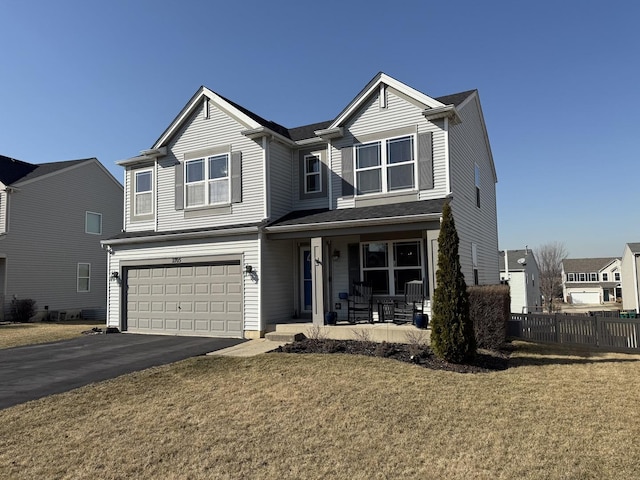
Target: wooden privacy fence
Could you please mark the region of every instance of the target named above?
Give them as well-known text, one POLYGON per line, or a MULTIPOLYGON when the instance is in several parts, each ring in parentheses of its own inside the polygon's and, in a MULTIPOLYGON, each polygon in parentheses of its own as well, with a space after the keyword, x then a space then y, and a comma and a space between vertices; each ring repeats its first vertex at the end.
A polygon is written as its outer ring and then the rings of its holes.
POLYGON ((511 314, 509 325, 509 335, 536 342, 542 342, 599 348, 605 350, 640 353, 640 318, 627 318, 578 316, 559 314, 511 314))

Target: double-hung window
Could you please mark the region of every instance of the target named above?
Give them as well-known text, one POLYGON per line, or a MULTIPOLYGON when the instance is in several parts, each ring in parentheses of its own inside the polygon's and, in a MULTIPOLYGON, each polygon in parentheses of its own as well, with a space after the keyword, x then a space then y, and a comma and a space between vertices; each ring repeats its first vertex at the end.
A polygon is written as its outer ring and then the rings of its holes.
POLYGON ((614 272, 614 281, 618 282, 621 279, 620 274, 619 272, 614 272))
POLYGON ((304 194, 314 193, 322 192, 321 167, 320 157, 316 155, 311 154, 309 155, 305 155, 304 160, 304 194))
POLYGON ((372 286, 373 294, 390 295, 404 295, 405 284, 410 281, 422 279, 423 264, 421 252, 421 241, 416 239, 411 241, 381 242, 362 243, 363 273, 363 280, 372 286))
POLYGON ((406 136, 357 145, 355 149, 356 185, 358 195, 364 195, 374 193, 384 193, 415 188, 415 160, 414 135, 406 136))
POLYGON ((596 273, 590 273, 589 276, 589 281, 594 282, 598 281, 598 274, 596 273))
POLYGON ((77 292, 90 292, 90 277, 91 263, 77 263, 77 292))
POLYGON ((135 176, 134 215, 148 215, 153 213, 153 170, 144 170, 142 171, 135 172, 135 176))
POLYGON ((191 207, 230 203, 230 191, 229 158, 229 154, 223 154, 191 160, 185 162, 185 176, 186 180, 185 203, 186 207, 191 207))
POLYGON ((576 281, 576 274, 574 273, 568 273, 567 276, 567 281, 571 282, 576 281))
POLYGON ((608 273, 604 272, 602 274, 602 280, 603 282, 607 282, 608 280, 608 273))

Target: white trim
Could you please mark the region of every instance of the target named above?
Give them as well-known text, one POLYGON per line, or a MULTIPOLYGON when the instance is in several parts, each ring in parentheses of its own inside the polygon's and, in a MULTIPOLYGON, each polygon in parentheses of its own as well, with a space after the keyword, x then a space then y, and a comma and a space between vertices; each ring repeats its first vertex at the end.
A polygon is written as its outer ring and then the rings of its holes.
POLYGON ((267 137, 262 137, 263 153, 263 166, 262 164, 263 172, 263 186, 265 198, 263 214, 263 218, 269 218, 270 213, 271 209, 271 197, 269 189, 268 164, 269 150, 269 143, 267 137))
POLYGON ((420 270, 420 274, 423 281, 426 276, 425 268, 426 264, 424 244, 424 239, 420 237, 410 237, 388 240, 381 240, 359 241, 359 253, 364 259, 364 249, 365 245, 378 244, 383 244, 386 246, 387 262, 387 267, 366 267, 364 260, 360 266, 360 278, 364 280, 366 271, 387 271, 388 292, 380 294, 393 296, 402 295, 396 292, 393 273, 397 271, 408 270, 420 270), (399 243, 412 243, 414 242, 418 243, 418 252, 420 256, 420 261, 419 265, 405 266, 398 266, 396 260, 394 246, 399 243))
POLYGON ((323 165, 321 155, 313 153, 309 153, 303 156, 303 188, 304 194, 308 194, 321 193, 323 189, 322 174, 323 169, 322 166, 323 165), (308 191, 307 186, 307 177, 311 176, 318 176, 318 186, 317 190, 312 191, 308 191), (317 159, 318 167, 318 172, 307 172, 307 159, 312 158, 317 159))
POLYGON ((230 104, 212 91, 203 86, 196 93, 161 136, 154 144, 152 148, 158 148, 164 145, 168 140, 182 125, 187 118, 191 115, 202 99, 206 97, 218 107, 237 119, 241 123, 252 129, 262 126, 235 107, 230 104))
POLYGON ((327 159, 328 175, 327 182, 328 184, 327 188, 328 192, 328 209, 333 210, 332 200, 333 192, 333 183, 331 178, 333 170, 333 145, 330 139, 327 144, 327 159))
POLYGON ((414 191, 418 188, 417 143, 417 136, 414 132, 406 135, 393 136, 372 141, 354 144, 353 149, 354 194, 354 198, 364 198, 373 195, 379 195, 392 194, 409 191, 414 191), (413 186, 391 190, 388 189, 388 172, 391 167, 413 164, 413 186), (412 160, 393 164, 388 163, 388 153, 389 143, 395 141, 410 137, 412 146, 412 160), (380 161, 379 165, 359 169, 357 163, 357 157, 358 147, 366 146, 378 144, 380 149, 380 161), (359 194, 358 172, 378 170, 379 168, 381 172, 381 178, 380 191, 371 192, 359 194))
POLYGON ((344 121, 359 109, 367 98, 378 88, 380 84, 384 84, 393 88, 430 108, 438 108, 446 106, 438 101, 381 72, 372 79, 369 83, 350 103, 339 115, 326 130, 336 128, 344 123, 344 121))
POLYGON ((264 230, 269 233, 270 232, 276 233, 280 232, 318 230, 334 228, 343 228, 365 226, 383 225, 387 224, 418 223, 424 221, 431 221, 441 219, 441 213, 433 213, 429 214, 424 214, 401 216, 394 217, 374 218, 316 223, 288 225, 265 227, 264 230))
POLYGON ((167 233, 165 234, 126 238, 103 240, 99 243, 104 246, 144 243, 151 243, 197 238, 202 238, 230 236, 249 234, 255 234, 259 232, 258 227, 255 226, 251 227, 246 227, 223 229, 218 229, 194 232, 167 233))
POLYGON ((184 194, 184 207, 185 211, 204 207, 230 205, 231 201, 231 156, 229 152, 224 152, 188 159, 183 162, 184 194), (227 168, 226 176, 213 179, 210 178, 210 160, 217 157, 225 157, 227 168), (212 202, 210 196, 210 192, 209 188, 211 183, 221 183, 226 179, 227 187, 227 197, 222 201, 212 202), (188 195, 188 186, 202 185, 204 192, 204 202, 196 205, 189 205, 187 201, 188 195), (203 162, 203 179, 198 181, 188 182, 187 167, 189 163, 199 162, 203 162))
POLYGON ((155 180, 154 172, 154 168, 152 167, 150 168, 142 169, 133 171, 133 216, 136 217, 149 215, 153 215, 155 211, 154 198, 154 190, 155 186, 153 183, 155 180), (137 195, 142 194, 146 194, 149 193, 151 198, 152 203, 150 212, 141 213, 137 211, 137 203, 136 199, 137 195), (137 175, 143 173, 147 173, 148 171, 151 175, 151 183, 152 183, 150 191, 138 192, 137 189, 137 175))

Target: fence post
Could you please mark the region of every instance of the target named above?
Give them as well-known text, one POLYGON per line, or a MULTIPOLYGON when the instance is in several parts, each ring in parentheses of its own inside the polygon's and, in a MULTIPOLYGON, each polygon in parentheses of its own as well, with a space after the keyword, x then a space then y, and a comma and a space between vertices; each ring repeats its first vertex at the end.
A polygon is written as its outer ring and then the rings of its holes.
POLYGON ((595 339, 596 347, 600 348, 600 331, 598 317, 596 316, 594 317, 595 325, 595 339))
POLYGON ((560 343, 559 324, 558 314, 557 311, 554 315, 555 336, 555 343, 560 343))

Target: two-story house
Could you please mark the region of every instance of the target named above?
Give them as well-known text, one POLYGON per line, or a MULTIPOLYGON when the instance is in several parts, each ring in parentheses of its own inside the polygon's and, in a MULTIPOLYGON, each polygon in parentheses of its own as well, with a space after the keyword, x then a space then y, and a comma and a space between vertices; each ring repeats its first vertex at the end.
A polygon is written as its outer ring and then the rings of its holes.
POLYGON ((580 258, 578 259, 563 259, 562 266, 563 294, 565 302, 573 304, 593 304, 614 303, 622 296, 621 283, 621 258, 580 258))
POLYGON ((99 242, 116 234, 122 230, 123 187, 96 158, 37 164, 33 164, 0 155, 0 315, 7 315, 13 299, 34 299, 41 318, 45 314, 68 312, 69 316, 81 313, 86 318, 104 319, 106 315, 106 289, 107 285, 106 254, 99 242))
POLYGON ((109 325, 134 332, 257 337, 265 332, 267 325, 301 317, 322 325, 326 311, 336 311, 339 319, 345 319, 345 296, 354 280, 368 283, 378 299, 401 298, 407 281, 423 280, 426 298, 433 296, 438 247, 437 240, 443 204, 450 201, 460 239, 460 259, 467 284, 494 284, 499 282, 495 183, 497 178, 478 93, 474 90, 434 99, 380 72, 333 120, 289 129, 261 117, 205 87, 200 88, 154 144, 138 156, 119 162, 125 169, 125 231, 104 242, 110 254, 109 325))
POLYGON ((539 270, 534 253, 528 248, 520 250, 507 250, 499 252, 500 272, 500 278, 501 282, 510 286, 511 305, 511 313, 534 313, 541 310, 542 302, 539 277, 539 270))

